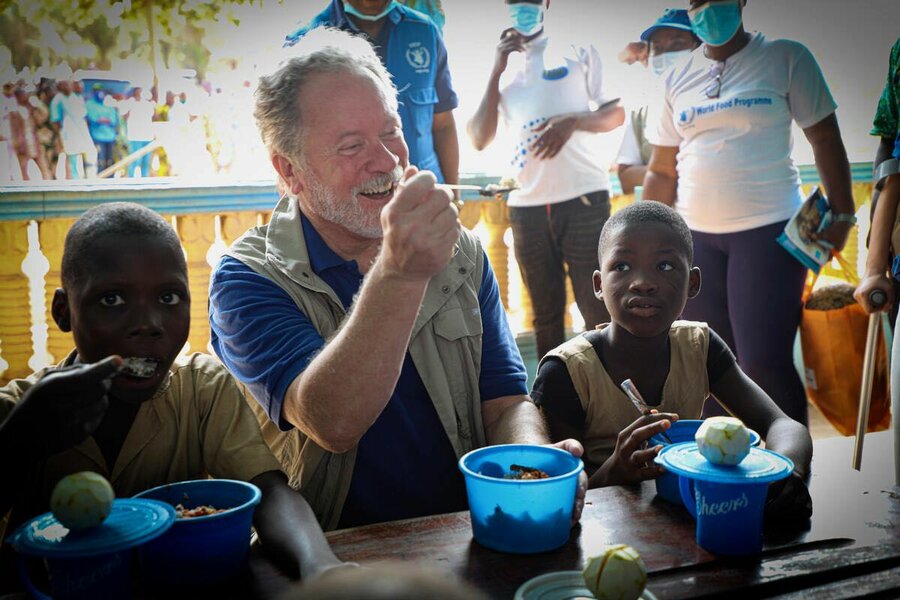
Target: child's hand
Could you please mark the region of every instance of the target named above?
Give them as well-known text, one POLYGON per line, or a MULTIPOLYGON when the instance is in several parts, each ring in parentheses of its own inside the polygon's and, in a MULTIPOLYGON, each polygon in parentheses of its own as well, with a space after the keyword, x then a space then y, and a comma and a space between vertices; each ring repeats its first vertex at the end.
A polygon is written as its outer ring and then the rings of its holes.
POLYGON ((765 511, 766 518, 776 520, 780 522, 804 523, 812 516, 812 501, 807 487, 801 475, 794 471, 790 477, 771 484, 769 488, 765 511))
POLYGON ((112 379, 122 366, 122 359, 117 356, 111 356, 96 363, 75 365, 50 372, 42 378, 24 395, 3 425, 3 430, 11 435, 17 446, 34 458, 44 458, 78 444, 94 432, 102 420, 108 407, 107 393, 112 379))
POLYGON ((653 412, 640 417, 619 433, 614 453, 592 477, 592 487, 612 485, 630 484, 657 477, 665 472, 664 468, 655 464, 653 460, 663 446, 646 447, 648 440, 654 435, 665 431, 671 427, 671 423, 678 420, 678 414, 653 412))

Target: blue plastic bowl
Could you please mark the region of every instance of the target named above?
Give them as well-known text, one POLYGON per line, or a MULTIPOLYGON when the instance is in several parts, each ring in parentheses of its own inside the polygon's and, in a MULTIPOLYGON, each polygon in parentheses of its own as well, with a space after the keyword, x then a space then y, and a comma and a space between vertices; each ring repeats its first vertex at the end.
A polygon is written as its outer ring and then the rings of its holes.
POLYGON ((243 573, 248 557, 253 513, 261 498, 261 490, 254 485, 241 481, 217 479, 208 479, 169 484, 150 489, 134 496, 164 501, 172 505, 183 504, 187 509, 206 504, 227 511, 211 515, 177 520, 165 534, 140 548, 138 552, 143 580, 151 586, 174 588, 189 586, 205 586, 221 584, 243 573))
POLYGON ((498 551, 518 554, 550 551, 565 544, 569 538, 571 519, 579 474, 583 469, 583 462, 562 449, 531 445, 500 445, 482 448, 468 453, 459 460, 459 467, 465 479, 474 538, 480 544, 498 551), (504 478, 511 470, 513 464, 544 470, 551 477, 537 480, 520 480, 504 478))
MULTIPOLYGON (((664 499, 675 504, 683 505, 682 497, 679 488, 679 476, 673 473, 667 472, 655 479, 656 483, 657 494, 664 499)), ((705 420, 699 419, 686 419, 676 421, 666 433, 673 443, 688 442, 693 442, 696 432, 705 420)), ((756 447, 761 444, 761 436, 753 430, 749 430, 751 439, 751 446, 756 447)), ((650 445, 665 445, 669 443, 657 434, 650 438, 650 445)))

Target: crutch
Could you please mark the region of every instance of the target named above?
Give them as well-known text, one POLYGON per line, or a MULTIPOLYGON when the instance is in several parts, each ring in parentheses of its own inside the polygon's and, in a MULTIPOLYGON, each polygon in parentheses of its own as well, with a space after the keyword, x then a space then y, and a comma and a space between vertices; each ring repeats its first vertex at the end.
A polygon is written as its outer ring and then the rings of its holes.
MULTIPOLYGON (((856 431, 856 436, 852 460, 852 466, 855 470, 860 471, 863 449, 863 445, 870 408, 877 341, 882 317, 880 311, 876 310, 869 315, 868 327, 864 357, 856 431)), ((878 309, 885 305, 887 298, 886 294, 880 290, 873 290, 869 296, 869 301, 873 308, 878 309)))

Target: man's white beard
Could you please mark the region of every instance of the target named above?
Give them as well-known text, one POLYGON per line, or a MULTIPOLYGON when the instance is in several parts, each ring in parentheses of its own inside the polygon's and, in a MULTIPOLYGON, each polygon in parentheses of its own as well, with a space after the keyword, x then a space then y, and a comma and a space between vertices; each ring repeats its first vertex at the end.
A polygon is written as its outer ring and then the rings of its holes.
POLYGON ((398 165, 391 173, 378 176, 366 183, 355 187, 351 190, 349 198, 345 201, 341 201, 335 193, 324 185, 311 170, 306 169, 308 188, 307 198, 317 215, 324 220, 343 227, 352 233, 366 238, 377 239, 383 237, 383 231, 380 220, 380 212, 367 211, 362 207, 357 199, 357 195, 362 190, 372 186, 373 182, 376 186, 386 180, 395 183, 399 182, 404 170, 398 165))

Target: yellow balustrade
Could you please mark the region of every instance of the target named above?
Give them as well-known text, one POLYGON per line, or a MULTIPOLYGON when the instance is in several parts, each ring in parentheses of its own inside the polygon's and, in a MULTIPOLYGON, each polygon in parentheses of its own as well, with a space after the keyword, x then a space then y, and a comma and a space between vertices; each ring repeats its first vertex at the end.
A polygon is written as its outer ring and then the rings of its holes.
POLYGON ((42 252, 49 262, 50 268, 45 277, 45 294, 46 318, 48 326, 48 351, 53 362, 60 362, 74 347, 74 341, 71 333, 62 332, 55 324, 51 314, 52 300, 56 289, 62 287, 61 278, 61 262, 63 253, 65 237, 69 229, 76 219, 72 218, 59 218, 39 222, 38 227, 40 244, 42 252))
POLYGON ((505 308, 509 310, 509 266, 508 262, 509 250, 504 240, 505 231, 509 228, 508 209, 505 201, 494 201, 481 204, 481 218, 487 231, 487 240, 483 240, 486 253, 497 278, 501 300, 505 308))
MULTIPOLYGON (((211 267, 208 261, 217 259, 216 249, 222 250, 250 227, 265 223, 270 215, 267 211, 219 211, 207 210, 167 217, 175 226, 186 253, 192 299, 192 324, 188 340, 192 351, 204 351, 208 348, 207 297, 211 267)), ((28 251, 27 220, 9 220, 0 222, 0 369, 0 383, 30 374, 28 362, 33 353, 31 311, 28 298, 28 278, 22 271, 22 263, 28 251)), ((506 202, 491 200, 484 202, 466 202, 459 217, 465 226, 483 231, 485 249, 496 275, 504 308, 511 310, 512 326, 519 331, 531 330, 532 316, 531 304, 504 238, 509 226, 506 202), (517 298, 510 299, 511 289, 520 291, 517 298)), ((51 264, 44 282, 48 331, 47 350, 54 360, 60 360, 73 346, 71 335, 60 332, 53 322, 49 310, 54 290, 60 286, 60 266, 65 234, 75 219, 66 217, 38 220, 40 250, 51 264)), ((871 184, 857 183, 852 187, 857 208, 868 202, 871 194, 871 184)), ((857 233, 854 229, 844 254, 851 266, 857 263, 857 233)), ((613 213, 634 200, 633 196, 619 196, 611 200, 613 213)), ((824 273, 838 278, 841 274, 828 267, 824 273)), ((569 303, 573 302, 571 288, 567 284, 569 303)))
POLYGON ((207 252, 215 240, 214 231, 215 214, 203 213, 205 214, 181 215, 173 217, 173 223, 184 248, 188 270, 189 292, 192 300, 190 313, 191 323, 188 339, 189 351, 194 352, 206 352, 209 336, 208 313, 206 303, 211 268, 207 261, 207 252))
POLYGON ((7 221, 0 223, 0 298, 0 362, 0 366, 5 366, 8 373, 29 373, 28 361, 32 353, 32 339, 27 277, 22 273, 22 263, 28 252, 27 221, 7 221))
POLYGON ((221 215, 222 221, 222 236, 225 244, 229 245, 251 228, 268 222, 270 212, 243 211, 239 212, 229 213, 221 215))

